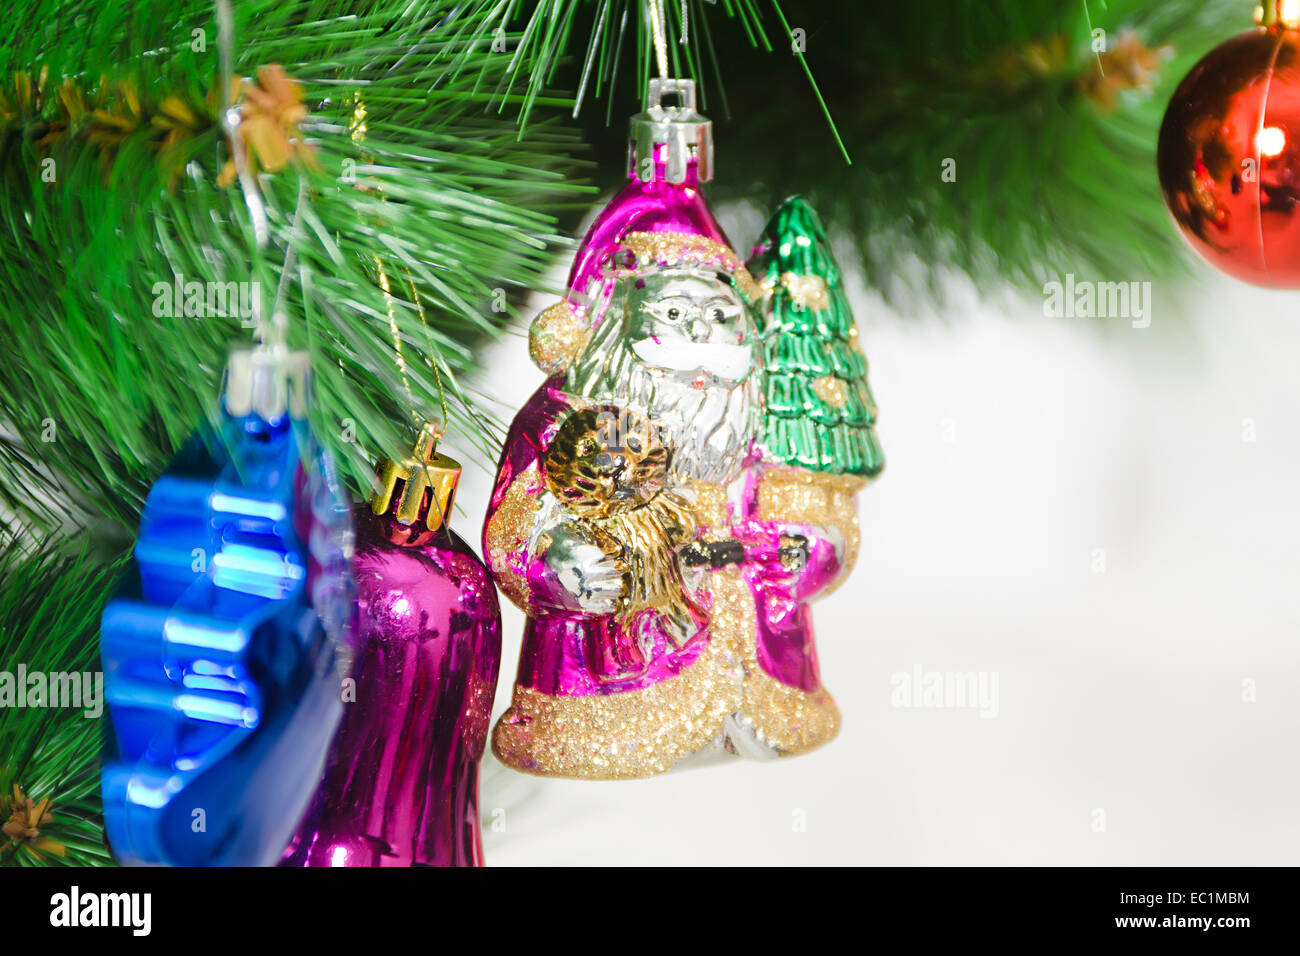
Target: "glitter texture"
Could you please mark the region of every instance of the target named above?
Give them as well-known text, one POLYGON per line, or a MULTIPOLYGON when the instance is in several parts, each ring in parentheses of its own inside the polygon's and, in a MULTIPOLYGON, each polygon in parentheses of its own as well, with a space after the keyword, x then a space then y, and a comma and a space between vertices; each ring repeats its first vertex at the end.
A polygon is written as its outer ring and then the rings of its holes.
POLYGON ((781 277, 781 283, 787 290, 793 303, 798 307, 815 311, 823 311, 831 307, 826 283, 822 276, 814 274, 801 275, 793 272, 784 272, 781 277))
POLYGON ((712 541, 729 535, 728 528, 730 517, 726 487, 719 483, 690 482, 688 490, 694 500, 696 513, 701 524, 715 530, 705 538, 712 541))
POLYGON ((835 408, 844 408, 848 401, 847 382, 832 375, 818 377, 812 383, 812 388, 815 394, 823 401, 835 408))
POLYGON ((530 326, 529 335, 530 358, 541 370, 549 375, 564 370, 581 349, 588 333, 588 325, 584 316, 573 304, 566 300, 557 303, 539 313, 530 326))
POLYGON ((514 568, 511 555, 518 551, 531 534, 542 488, 542 481, 534 465, 519 475, 509 488, 504 499, 489 521, 485 535, 485 549, 498 587, 513 602, 526 612, 529 608, 529 588, 523 569, 514 568))
POLYGON ((866 483, 865 478, 849 475, 838 475, 784 467, 770 467, 764 472, 757 489, 757 516, 762 520, 804 524, 838 530, 844 538, 844 551, 841 576, 821 593, 822 597, 831 593, 841 584, 855 564, 860 544, 860 536, 855 495, 866 483))
POLYGON ((783 756, 795 756, 809 751, 831 741, 838 733, 841 719, 839 709, 830 695, 823 687, 811 694, 788 686, 768 676, 755 661, 745 661, 746 673, 744 702, 740 720, 751 729, 759 739, 783 756))
POLYGON ((811 694, 779 682, 764 672, 757 659, 756 633, 757 629, 756 612, 752 594, 744 581, 732 576, 725 576, 718 581, 713 591, 714 601, 711 623, 714 638, 734 649, 743 661, 744 680, 742 701, 737 717, 766 745, 782 755, 795 755, 811 750, 833 739, 839 730, 840 714, 830 695, 823 687, 811 694))
POLYGON ((531 774, 589 779, 621 779, 651 776, 669 770, 677 761, 712 744, 722 731, 724 720, 733 714, 767 746, 783 756, 804 753, 833 739, 839 731, 840 713, 829 693, 822 688, 811 694, 785 685, 766 674, 757 660, 756 615, 752 594, 740 573, 732 569, 711 574, 712 605, 707 650, 682 674, 641 690, 603 695, 577 696, 550 695, 516 685, 511 706, 495 727, 492 750, 504 764, 531 774))
MULTIPOLYGON (((637 259, 637 270, 651 264, 672 265, 687 261, 694 261, 722 268, 730 274, 737 288, 751 300, 761 299, 764 291, 729 247, 706 236, 671 232, 632 232, 623 237, 619 244, 622 250, 632 253, 637 259)), ((616 251, 613 258, 619 259, 616 251)))
POLYGON ((708 647, 687 671, 644 689, 604 695, 554 696, 516 685, 512 705, 495 727, 492 744, 494 753, 505 765, 533 774, 591 779, 618 779, 644 777, 667 771, 677 760, 707 746, 717 737, 724 719, 739 708, 742 694, 740 669, 725 640, 709 639, 708 647))

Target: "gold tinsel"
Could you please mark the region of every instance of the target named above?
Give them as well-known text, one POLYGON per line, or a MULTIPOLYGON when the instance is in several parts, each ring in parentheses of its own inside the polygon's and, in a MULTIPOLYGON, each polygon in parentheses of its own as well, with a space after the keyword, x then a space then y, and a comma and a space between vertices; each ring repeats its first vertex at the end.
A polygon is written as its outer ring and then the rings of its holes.
MULTIPOLYGON (((0 126, 29 130, 37 147, 47 156, 69 138, 79 138, 98 151, 101 170, 108 178, 121 146, 131 137, 144 137, 147 147, 157 152, 159 167, 174 189, 192 152, 189 146, 198 136, 220 127, 221 94, 215 87, 200 101, 172 91, 156 99, 142 92, 134 80, 100 77, 94 83, 81 83, 74 79, 52 80, 44 67, 38 74, 18 70, 0 84, 0 126)), ((313 167, 316 161, 299 128, 307 116, 301 85, 276 64, 259 68, 256 81, 232 80, 232 100, 242 98, 237 136, 246 147, 253 170, 279 171, 294 160, 313 167)), ((217 178, 223 187, 234 180, 234 162, 228 162, 217 178)))
POLYGON ((65 856, 66 848, 62 843, 42 836, 40 828, 54 823, 55 819, 51 813, 52 801, 48 797, 35 804, 23 792, 18 785, 14 783, 11 795, 7 798, 10 814, 7 821, 0 830, 9 838, 8 848, 16 847, 35 857, 45 853, 61 857, 65 856))

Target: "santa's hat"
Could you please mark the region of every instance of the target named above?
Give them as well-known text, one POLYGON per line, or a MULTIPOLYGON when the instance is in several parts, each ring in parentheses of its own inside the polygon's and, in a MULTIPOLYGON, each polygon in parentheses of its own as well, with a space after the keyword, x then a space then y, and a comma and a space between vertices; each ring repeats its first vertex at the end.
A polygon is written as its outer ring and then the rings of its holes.
POLYGON ((712 213, 700 187, 712 177, 712 122, 695 110, 695 84, 688 80, 650 79, 647 110, 631 118, 627 185, 601 210, 582 241, 571 270, 565 299, 540 313, 530 328, 530 353, 537 366, 550 375, 565 370, 603 318, 617 281, 657 267, 706 266, 727 274, 745 297, 754 298, 761 293, 712 213), (681 105, 664 105, 665 95, 679 94, 681 105))

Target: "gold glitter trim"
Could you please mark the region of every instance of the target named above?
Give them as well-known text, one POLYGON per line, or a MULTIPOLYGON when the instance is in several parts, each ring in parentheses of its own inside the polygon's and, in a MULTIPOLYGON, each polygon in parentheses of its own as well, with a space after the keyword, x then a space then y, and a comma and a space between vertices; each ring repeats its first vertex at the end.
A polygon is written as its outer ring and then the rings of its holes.
POLYGON ((855 564, 860 544, 860 536, 855 495, 867 483, 861 476, 837 475, 786 467, 767 467, 757 488, 757 516, 759 520, 813 525, 837 530, 844 538, 844 551, 840 576, 819 596, 823 597, 835 591, 848 576, 855 564))
POLYGON ((813 381, 811 386, 815 394, 823 401, 835 408, 842 408, 847 404, 848 396, 848 390, 845 382, 831 375, 827 375, 818 378, 813 381))
POLYGON ((787 272, 781 275, 781 283, 789 292, 792 302, 799 308, 821 311, 828 309, 830 304, 826 283, 823 277, 816 275, 800 275, 793 272, 787 272))
POLYGON ((644 777, 668 771, 679 760, 711 745, 717 739, 727 717, 734 715, 761 743, 783 756, 800 755, 832 740, 838 733, 841 717, 834 701, 824 687, 812 694, 785 685, 768 675, 757 661, 757 621, 753 595, 740 572, 732 570, 711 573, 713 605, 708 646, 697 660, 679 675, 642 690, 605 695, 554 696, 515 686, 512 705, 494 727, 492 749, 500 761, 518 770, 538 775, 588 779, 622 779, 644 777))
MULTIPOLYGON (((835 738, 842 718, 832 697, 823 687, 811 694, 783 684, 763 671, 757 656, 757 612, 752 592, 738 569, 710 572, 705 582, 711 597, 709 644, 693 664, 679 675, 642 690, 604 695, 554 696, 515 686, 512 704, 493 730, 493 751, 504 764, 537 775, 592 779, 623 779, 649 776, 666 771, 683 758, 713 744, 732 714, 763 744, 782 756, 803 754, 835 738)), ((853 494, 866 483, 860 478, 778 467, 766 469, 758 487, 758 518, 839 528, 846 540, 845 577, 857 554, 858 530, 853 494)), ((489 526, 488 549, 497 572, 499 547, 517 548, 531 528, 540 479, 533 469, 518 478, 489 526)), ((727 527, 729 509, 725 487, 698 483, 690 489, 703 522, 722 529, 727 527)), ((498 583, 509 596, 510 584, 498 570, 498 583)))
POLYGON ((750 299, 757 300, 763 297, 763 289, 755 280, 735 253, 725 245, 700 235, 668 232, 632 232, 623 237, 619 244, 623 249, 632 253, 638 259, 636 269, 641 269, 651 264, 674 265, 688 260, 721 267, 731 274, 737 287, 750 299))
POLYGON ((563 371, 580 352, 586 340, 589 329, 585 318, 575 306, 566 300, 548 307, 536 316, 529 328, 529 346, 530 356, 535 364, 548 375, 563 371))
POLYGON ((838 732, 840 721, 839 711, 829 693, 823 687, 813 694, 785 685, 768 675, 757 660, 757 623, 754 597, 746 582, 738 575, 720 575, 713 590, 714 604, 711 621, 713 639, 736 649, 743 663, 744 679, 742 700, 737 717, 765 745, 784 757, 801 754, 830 741, 838 732))
POLYGON ((741 698, 740 677, 736 662, 723 641, 713 639, 688 670, 643 690, 592 696, 554 696, 515 686, 512 705, 497 723, 492 738, 493 751, 502 762, 518 770, 539 775, 592 779, 624 779, 650 776, 670 769, 678 760, 707 746, 717 737, 726 717, 738 709, 741 698))
POLYGON ((508 488, 504 498, 488 524, 485 537, 487 555, 497 587, 514 603, 526 613, 530 607, 530 593, 526 578, 513 569, 512 557, 523 547, 531 534, 538 509, 542 482, 535 463, 516 477, 508 488))
POLYGON ((784 684, 767 675, 756 662, 747 662, 744 701, 740 719, 751 728, 758 738, 778 751, 781 756, 796 756, 817 748, 833 740, 839 732, 842 717, 835 702, 824 686, 811 694, 784 684))
POLYGON ((694 481, 689 483, 687 490, 688 495, 693 501, 698 523, 711 529, 706 538, 712 540, 730 536, 729 527, 731 521, 727 490, 724 485, 694 481))

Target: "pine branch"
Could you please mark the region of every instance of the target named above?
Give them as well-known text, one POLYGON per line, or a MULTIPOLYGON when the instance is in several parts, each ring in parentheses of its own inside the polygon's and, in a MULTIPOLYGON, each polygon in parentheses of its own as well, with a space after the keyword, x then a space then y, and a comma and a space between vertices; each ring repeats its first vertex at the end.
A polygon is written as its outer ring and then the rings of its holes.
MULTIPOLYGON (((596 0, 473 0, 462 13, 458 38, 466 41, 466 52, 450 61, 454 73, 474 71, 469 52, 493 45, 504 51, 509 30, 519 29, 520 41, 511 48, 511 64, 493 92, 507 98, 522 90, 521 129, 526 129, 532 110, 545 88, 556 83, 562 67, 579 68, 576 79, 565 84, 574 91, 573 117, 577 117, 587 99, 607 96, 611 110, 616 92, 633 93, 638 104, 644 100, 650 75, 660 75, 656 39, 662 42, 669 74, 694 79, 705 107, 715 78, 719 95, 726 98, 711 39, 717 21, 727 21, 727 29, 718 32, 742 36, 752 49, 772 52, 774 36, 787 45, 794 39, 777 0, 596 0)), ((812 93, 821 99, 812 71, 805 71, 812 93)), ((836 136, 833 115, 822 110, 832 135, 836 136)))
MULTIPOLYGON (((9 820, 15 785, 36 803, 49 798, 53 820, 37 835, 61 845, 62 854, 0 837, 0 865, 46 864, 87 866, 112 863, 104 843, 99 791, 99 758, 106 708, 97 720, 86 716, 87 707, 35 706, 19 707, 12 702, 0 708, 0 813, 9 820)), ((21 664, 28 674, 80 674, 100 672, 97 639, 99 615, 121 567, 122 555, 109 560, 62 539, 51 539, 32 555, 22 552, 12 543, 0 549, 0 666, 15 679, 21 664)))
MULTIPOLYGON (((817 208, 847 262, 855 252, 867 287, 880 291, 902 311, 941 297, 948 276, 958 272, 988 290, 1005 282, 1034 293, 1066 271, 1098 278, 1156 279, 1186 275, 1187 257, 1163 207, 1154 168, 1156 132, 1176 83, 1209 48, 1252 25, 1245 0, 1166 0, 1160 3, 1112 0, 959 0, 943 5, 842 3, 835 0, 781 0, 785 21, 806 42, 805 56, 853 163, 846 167, 791 45, 773 40, 770 54, 755 53, 743 30, 708 30, 709 15, 695 20, 706 63, 715 131, 717 177, 707 187, 714 202, 753 201, 765 215, 791 194, 803 195, 817 208), (1092 29, 1105 30, 1106 53, 1095 52, 1092 29), (955 161, 955 183, 942 178, 947 159, 955 161)), ((588 111, 581 118, 605 189, 623 179, 626 145, 622 123, 588 111)), ((555 73, 555 87, 574 92, 582 86, 582 64, 575 57, 555 73)), ((626 83, 615 92, 614 117, 637 109, 635 90, 626 83)), ((591 25, 579 16, 572 32, 584 37, 591 25)))
POLYGON ((25 360, 0 368, 0 506, 32 526, 51 526, 49 500, 78 500, 83 510, 132 525, 148 484, 213 404, 227 348, 252 336, 242 315, 186 315, 165 289, 176 281, 218 284, 260 282, 267 309, 282 287, 291 345, 311 350, 318 371, 314 423, 356 489, 365 490, 375 456, 403 451, 413 419, 440 410, 439 377, 451 393, 453 427, 489 446, 492 440, 459 398, 458 374, 472 367, 475 348, 511 317, 509 291, 538 285, 557 236, 553 216, 585 195, 572 178, 577 141, 550 119, 537 121, 521 139, 511 117, 485 113, 480 83, 501 76, 509 61, 489 50, 467 51, 455 37, 454 2, 379 2, 354 15, 348 3, 257 1, 238 3, 236 72, 249 78, 274 63, 301 89, 306 116, 282 130, 286 162, 261 164, 260 190, 268 208, 272 246, 254 255, 254 227, 238 184, 230 181, 228 144, 221 126, 215 26, 207 0, 155 0, 123 5, 44 0, 20 22, 11 17, 0 30, 0 291, 0 349, 25 360), (450 76, 442 65, 452 55, 473 66, 473 75, 450 76), (293 220, 300 179, 310 196, 295 233, 293 220), (280 271, 292 243, 295 267, 282 285, 280 271), (393 280, 389 296, 376 280, 380 266, 393 280), (403 347, 404 375, 395 354, 393 326, 403 347))
POLYGON ((789 0, 786 14, 807 30, 808 53, 855 164, 846 168, 807 118, 816 106, 797 84, 792 65, 782 90, 733 89, 732 109, 745 122, 719 129, 716 197, 751 199, 768 208, 793 191, 806 195, 835 234, 858 250, 866 282, 905 309, 923 294, 940 299, 946 275, 959 271, 985 287, 1004 280, 1033 293, 1065 271, 1102 278, 1159 278, 1183 274, 1186 254, 1162 204, 1154 163, 1156 132, 1173 87, 1208 48, 1251 25, 1249 7, 1234 0, 1164 2, 1056 0, 963 0, 938 10, 919 4, 861 5, 789 0), (944 181, 945 160, 952 160, 956 181, 944 181), (1104 30, 1105 53, 1094 51, 1097 30, 1104 30))

